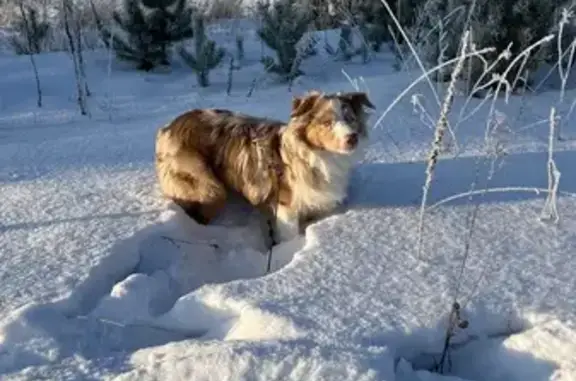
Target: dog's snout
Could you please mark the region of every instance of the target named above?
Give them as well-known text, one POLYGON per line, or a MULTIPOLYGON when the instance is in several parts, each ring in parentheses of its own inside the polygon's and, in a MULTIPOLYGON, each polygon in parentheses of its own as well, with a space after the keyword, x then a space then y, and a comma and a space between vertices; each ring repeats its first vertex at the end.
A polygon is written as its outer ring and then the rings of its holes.
POLYGON ((357 145, 358 141, 358 134, 356 133, 351 133, 346 136, 346 144, 349 146, 353 147, 357 145))

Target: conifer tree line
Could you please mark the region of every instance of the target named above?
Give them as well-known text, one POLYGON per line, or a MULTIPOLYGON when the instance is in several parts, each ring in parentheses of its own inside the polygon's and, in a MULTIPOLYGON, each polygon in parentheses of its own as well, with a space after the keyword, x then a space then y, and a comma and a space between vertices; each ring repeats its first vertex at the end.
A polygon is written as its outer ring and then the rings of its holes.
MULTIPOLYGON (((405 49, 405 42, 382 0, 258 0, 255 7, 256 35, 272 54, 262 53, 260 60, 265 70, 287 81, 304 74, 300 64, 323 49, 338 60, 350 60, 358 56, 366 63, 373 54, 389 48, 398 53, 405 49), (335 28, 339 41, 321 44, 317 35, 309 32, 335 28)), ((495 48, 495 55, 486 57, 490 63, 506 48, 514 56, 549 33, 553 32, 561 18, 562 8, 576 5, 573 0, 384 0, 416 47, 419 54, 426 64, 432 66, 452 58, 457 54, 464 30, 470 30, 474 45, 480 48, 491 46, 495 48)), ((149 71, 161 66, 170 66, 177 56, 195 73, 201 87, 210 85, 209 72, 228 60, 231 67, 239 69, 244 56, 243 38, 236 38, 236 52, 226 51, 207 36, 205 16, 190 0, 123 0, 119 9, 113 13, 112 20, 103 20, 92 0, 88 0, 103 44, 114 51, 118 59, 130 62, 139 70, 149 71), (194 40, 189 48, 180 43, 194 40)), ((21 54, 38 54, 50 26, 33 7, 26 8, 27 27, 25 35, 30 41, 23 41, 21 37, 15 37, 11 44, 21 54)), ((522 70, 535 70, 541 63, 553 60, 556 44, 552 42, 533 51, 522 70)), ((563 42, 568 46, 576 35, 574 27, 564 29, 563 42)), ((477 76, 481 67, 472 65, 472 74, 477 76)), ((506 61, 493 69, 502 72, 506 61)), ((512 70, 507 74, 516 78, 519 73, 512 70)), ((23 21, 15 27, 24 29, 23 21)))

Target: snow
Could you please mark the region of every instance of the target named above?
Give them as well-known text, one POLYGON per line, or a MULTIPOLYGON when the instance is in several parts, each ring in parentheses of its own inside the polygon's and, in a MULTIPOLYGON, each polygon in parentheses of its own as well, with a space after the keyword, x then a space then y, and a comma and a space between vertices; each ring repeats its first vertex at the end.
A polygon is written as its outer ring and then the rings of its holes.
MULTIPOLYGON (((71 60, 63 53, 47 53, 37 57, 44 93, 45 107, 36 109, 34 81, 27 57, 0 56, 0 89, 0 280, 0 372, 3 380, 72 380, 85 379, 136 380, 527 380, 576 380, 576 300, 573 295, 576 284, 576 178, 571 170, 576 144, 570 139, 556 142, 555 161, 562 174, 558 204, 561 220, 557 225, 539 221, 546 195, 532 189, 547 189, 547 121, 551 105, 563 116, 563 134, 573 134, 569 102, 560 103, 553 81, 537 94, 497 101, 500 124, 488 147, 484 137, 487 108, 481 108, 455 131, 460 152, 443 154, 432 183, 421 256, 417 254, 419 208, 427 153, 434 133, 414 110, 410 97, 417 93, 434 120, 439 110, 428 87, 419 85, 373 128, 365 159, 354 170, 348 203, 333 215, 308 227, 305 236, 273 248, 272 271, 266 274, 267 252, 262 216, 237 199, 213 226, 201 226, 188 219, 178 208, 160 199, 153 167, 153 143, 156 129, 184 110, 194 107, 224 107, 253 114, 287 118, 292 95, 317 87, 325 91, 353 90, 347 75, 368 91, 377 109, 371 123, 419 73, 393 70, 393 57, 385 51, 368 64, 333 62, 322 53, 304 63, 305 76, 290 91, 266 76, 250 97, 246 96, 254 78, 261 76, 259 43, 246 40, 247 61, 235 77, 232 95, 225 96, 226 67, 211 73, 212 87, 198 90, 193 75, 178 63, 171 72, 142 74, 116 61, 109 76, 107 54, 96 51, 87 55, 91 118, 79 115, 75 105, 71 60), (456 331, 450 352, 451 368, 443 375, 431 371, 442 352, 448 316, 455 297, 470 327, 456 331), (468 256, 464 255, 468 221, 475 205, 479 204, 468 256), (476 188, 515 188, 474 197, 465 196, 474 183, 476 188), (498 145, 506 151, 493 161, 485 151, 498 145), (449 202, 441 201, 455 195, 462 195, 449 202)), ((464 96, 455 98, 453 121, 465 105, 464 96)), ((466 107, 467 114, 481 102, 473 98, 466 107)), ((233 46, 233 38, 222 32, 221 40, 233 46)), ((571 102, 576 93, 570 86, 565 97, 571 102)))

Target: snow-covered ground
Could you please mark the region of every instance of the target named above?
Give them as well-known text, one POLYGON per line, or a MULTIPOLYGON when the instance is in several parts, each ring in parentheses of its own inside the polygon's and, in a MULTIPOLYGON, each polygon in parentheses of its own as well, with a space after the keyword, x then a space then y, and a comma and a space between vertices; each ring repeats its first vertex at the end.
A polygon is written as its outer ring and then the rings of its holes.
MULTIPOLYGON (((115 62, 109 75, 106 51, 91 52, 87 58, 91 117, 80 116, 76 107, 71 59, 61 52, 37 56, 44 95, 44 108, 36 108, 35 84, 28 58, 0 54, 0 249, 0 375, 2 380, 364 380, 576 380, 576 173, 576 143, 569 139, 556 142, 555 161, 562 174, 557 204, 561 222, 552 225, 539 220, 547 196, 527 189, 547 189, 548 119, 551 106, 557 106, 566 138, 574 135, 574 118, 568 114, 576 92, 569 87, 563 104, 552 80, 536 94, 497 101, 498 128, 485 137, 488 107, 482 107, 456 129, 458 153, 445 153, 438 164, 426 215, 422 251, 417 253, 419 211, 427 155, 434 133, 412 106, 415 95, 435 120, 440 110, 425 82, 412 90, 371 131, 372 141, 364 160, 355 170, 348 204, 340 212, 309 227, 304 238, 275 247, 271 274, 266 274, 267 258, 260 217, 242 202, 233 203, 215 226, 198 226, 160 198, 152 165, 155 130, 182 111, 195 107, 224 107, 253 114, 288 118, 291 97, 313 87, 326 91, 352 90, 351 77, 377 106, 372 123, 420 73, 393 70, 393 56, 384 52, 368 62, 334 62, 321 51, 303 64, 306 74, 291 91, 267 77, 246 97, 254 78, 261 76, 260 45, 248 36, 245 64, 235 76, 232 94, 226 97, 226 65, 211 74, 213 86, 199 90, 192 72, 177 64, 170 73, 141 73, 115 62), (430 371, 441 356, 450 309, 456 298, 469 327, 456 331, 444 377, 430 371), (524 188, 469 197, 462 194, 476 188, 524 188), (464 254, 471 216, 475 216, 468 256, 464 254), (485 152, 499 146, 503 152, 492 157, 485 152)), ((455 124, 461 111, 469 114, 481 101, 457 95, 450 119, 455 124)))

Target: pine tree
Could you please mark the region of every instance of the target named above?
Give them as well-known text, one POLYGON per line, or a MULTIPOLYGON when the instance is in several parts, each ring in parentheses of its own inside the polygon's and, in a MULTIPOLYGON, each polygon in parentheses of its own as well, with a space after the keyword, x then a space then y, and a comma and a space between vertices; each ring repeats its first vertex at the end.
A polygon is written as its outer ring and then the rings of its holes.
POLYGON ((491 74, 483 74, 484 68, 478 59, 472 59, 470 64, 471 74, 470 82, 473 86, 481 76, 484 78, 479 85, 491 80, 492 74, 503 74, 507 70, 506 79, 510 85, 521 85, 525 82, 516 80, 535 69, 546 59, 547 46, 543 45, 532 51, 525 65, 518 63, 508 70, 511 61, 527 48, 549 34, 558 20, 556 16, 560 5, 566 1, 551 0, 547 1, 533 0, 475 0, 474 8, 470 8, 473 2, 463 3, 457 0, 434 0, 426 4, 421 12, 426 15, 420 35, 427 46, 425 58, 432 66, 437 65, 439 61, 446 61, 456 56, 463 31, 469 28, 472 40, 478 49, 489 47, 495 47, 494 53, 484 56, 489 65, 495 62, 500 54, 509 49, 512 59, 498 60, 491 74), (433 28, 437 28, 443 17, 442 25, 444 30, 442 38, 438 38, 438 31, 432 32, 433 28))
POLYGON ((338 28, 338 24, 335 15, 334 3, 341 1, 327 0, 307 0, 307 2, 313 15, 313 25, 315 30, 322 30, 333 29, 338 28))
POLYGON ((183 60, 196 72, 198 83, 201 87, 208 87, 210 83, 209 80, 209 72, 220 64, 225 55, 225 51, 222 47, 217 47, 216 43, 212 40, 208 39, 205 33, 204 20, 202 16, 197 16, 195 23, 194 31, 195 47, 195 55, 189 52, 183 47, 180 48, 179 53, 183 60))
POLYGON ((336 54, 339 58, 348 61, 353 57, 354 53, 353 51, 354 49, 352 38, 352 27, 347 22, 343 22, 340 28, 340 34, 338 44, 338 50, 336 54))
MULTIPOLYGON (((569 70, 575 64, 572 52, 575 48, 573 43, 576 39, 576 26, 573 14, 568 13, 564 13, 564 5, 557 8, 557 13, 555 18, 557 22, 553 29, 554 35, 554 39, 546 48, 545 61, 553 66, 558 63, 559 57, 563 68, 569 70), (561 54, 564 56, 559 56, 558 46, 559 42, 561 47, 561 54)), ((569 10, 567 6, 565 10, 569 10)))
MULTIPOLYGON (((553 16, 556 9, 554 2, 543 2, 536 0, 511 0, 500 3, 492 1, 487 3, 485 9, 480 9, 472 23, 472 30, 479 34, 478 43, 482 46, 492 46, 496 48, 495 54, 488 57, 492 60, 496 59, 496 55, 509 48, 514 58, 528 47, 547 35, 553 25, 554 20, 553 16)), ((532 52, 523 70, 535 70, 542 62, 545 49, 539 48, 532 52)), ((506 78, 511 85, 520 74, 521 67, 517 64, 509 73, 506 78)), ((510 61, 504 61, 495 68, 496 73, 503 73, 509 65, 510 61)))
MULTIPOLYGON (((416 13, 419 6, 427 1, 427 0, 350 0, 348 13, 355 16, 355 21, 359 26, 364 37, 372 49, 377 52, 380 51, 382 44, 388 41, 393 41, 392 31, 397 34, 397 27, 385 6, 384 7, 383 1, 387 4, 397 20, 403 28, 407 29, 412 27, 416 20, 416 13)), ((400 38, 399 43, 404 42, 400 38)))
POLYGON ((31 6, 23 6, 22 4, 20 17, 15 24, 15 30, 19 33, 10 39, 10 42, 16 54, 39 54, 42 49, 42 45, 49 32, 50 26, 48 22, 41 20, 37 10, 31 6))
POLYGON ((194 34, 193 28, 191 23, 192 19, 192 8, 186 6, 186 0, 142 0, 145 6, 150 8, 150 13, 148 17, 152 39, 159 44, 163 58, 162 64, 169 64, 167 57, 167 49, 173 42, 177 42, 188 38, 192 38, 194 34))
MULTIPOLYGON (((474 9, 471 8, 469 3, 462 4, 462 0, 429 0, 421 5, 418 10, 418 16, 414 26, 410 33, 411 39, 416 42, 420 57, 431 66, 435 66, 439 64, 455 57, 458 52, 461 36, 463 35, 465 28, 470 27, 467 23, 474 9)), ((451 68, 447 68, 434 74, 441 80, 449 78, 451 68)), ((476 0, 477 4, 486 0, 476 0)), ((472 34, 476 35, 473 30, 472 34)))
POLYGON ((268 71, 280 75, 282 79, 289 81, 303 74, 299 67, 303 58, 312 53, 312 50, 308 47, 299 52, 298 45, 307 31, 312 21, 312 13, 295 5, 292 0, 275 0, 272 5, 268 2, 259 2, 257 9, 262 19, 262 25, 257 31, 258 35, 267 46, 276 52, 277 60, 268 56, 262 57, 262 63, 268 71))
POLYGON ((126 36, 126 40, 122 38, 103 26, 98 22, 103 41, 107 46, 114 49, 118 58, 137 63, 138 69, 148 71, 159 65, 170 65, 168 50, 173 43, 193 36, 193 31, 191 20, 193 9, 186 5, 186 0, 124 0, 124 9, 122 13, 114 12, 113 16, 116 23, 126 36))
POLYGON ((347 61, 362 51, 362 47, 356 48, 353 41, 353 28, 360 25, 360 32, 365 36, 365 30, 362 28, 363 24, 357 21, 366 17, 362 14, 359 14, 359 5, 368 1, 377 1, 375 0, 330 0, 326 5, 325 10, 331 17, 331 21, 334 27, 340 29, 339 37, 336 52, 326 40, 325 45, 326 50, 329 54, 334 56, 339 60, 347 61))

